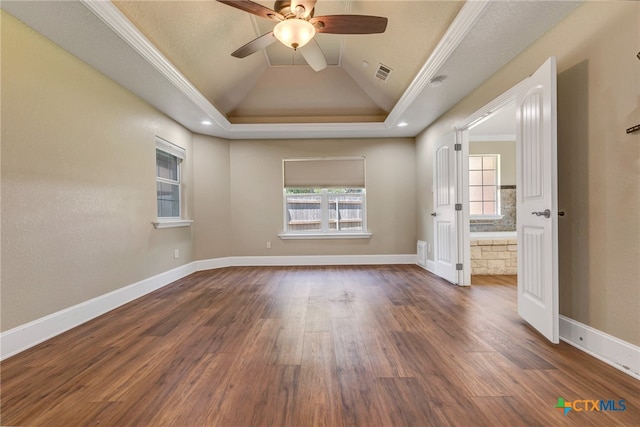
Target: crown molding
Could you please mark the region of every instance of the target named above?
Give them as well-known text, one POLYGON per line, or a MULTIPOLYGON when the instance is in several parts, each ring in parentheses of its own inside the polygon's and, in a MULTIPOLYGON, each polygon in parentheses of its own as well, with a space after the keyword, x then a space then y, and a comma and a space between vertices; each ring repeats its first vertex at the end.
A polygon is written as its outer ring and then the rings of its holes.
POLYGON ((467 1, 445 33, 423 66, 385 120, 385 124, 387 128, 391 128, 401 117, 426 87, 431 79, 436 76, 437 72, 457 48, 467 35, 481 16, 491 1, 477 0, 472 1, 467 1))
POLYGON ((258 131, 269 137, 281 136, 285 133, 300 131, 321 132, 359 132, 366 131, 377 132, 391 129, 395 123, 421 93, 440 68, 467 35, 490 2, 486 1, 468 1, 462 8, 429 58, 385 120, 381 123, 264 124, 251 125, 243 124, 233 124, 208 100, 193 85, 110 1, 80 0, 84 5, 161 74, 175 87, 200 109, 218 126, 232 138, 251 135, 258 131))
POLYGON ((231 124, 223 114, 215 108, 189 80, 153 45, 120 11, 115 5, 109 1, 79 0, 86 7, 108 26, 117 35, 131 47, 145 60, 201 110, 216 124, 225 130, 229 129, 231 124))

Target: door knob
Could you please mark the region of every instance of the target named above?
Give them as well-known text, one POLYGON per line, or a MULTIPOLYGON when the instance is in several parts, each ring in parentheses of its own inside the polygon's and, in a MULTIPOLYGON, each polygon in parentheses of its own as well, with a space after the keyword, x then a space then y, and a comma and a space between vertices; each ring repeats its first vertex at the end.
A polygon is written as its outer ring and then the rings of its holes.
POLYGON ((430 215, 434 217, 438 216, 437 215, 437 213, 436 212, 432 212, 430 215))
POLYGON ((533 215, 539 216, 543 216, 546 218, 550 218, 551 214, 551 212, 549 209, 545 209, 545 211, 539 212, 532 212, 533 215))

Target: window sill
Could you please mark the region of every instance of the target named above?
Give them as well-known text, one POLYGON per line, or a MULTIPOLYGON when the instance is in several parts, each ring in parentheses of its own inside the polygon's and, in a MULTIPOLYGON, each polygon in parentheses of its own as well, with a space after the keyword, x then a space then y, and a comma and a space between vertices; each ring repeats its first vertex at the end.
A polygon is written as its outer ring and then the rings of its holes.
POLYGON ((470 215, 469 219, 472 220, 502 220, 504 217, 504 215, 470 215))
POLYGON ((278 235, 280 239, 285 240, 292 239, 367 239, 371 238, 372 234, 367 232, 349 233, 343 232, 345 233, 282 233, 278 235))
POLYGON ((155 229, 173 228, 178 227, 182 227, 191 226, 194 220, 172 219, 162 219, 164 220, 159 220, 152 222, 155 229))

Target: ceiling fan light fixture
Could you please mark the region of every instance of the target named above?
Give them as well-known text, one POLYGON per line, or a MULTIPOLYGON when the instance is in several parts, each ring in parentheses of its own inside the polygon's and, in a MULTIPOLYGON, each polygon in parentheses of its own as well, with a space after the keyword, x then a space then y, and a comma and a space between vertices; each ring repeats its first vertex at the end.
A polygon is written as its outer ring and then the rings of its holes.
POLYGON ((314 37, 316 31, 313 25, 309 22, 302 19, 292 18, 280 22, 274 27, 273 32, 274 36, 283 44, 288 47, 293 48, 294 50, 304 46, 314 37))

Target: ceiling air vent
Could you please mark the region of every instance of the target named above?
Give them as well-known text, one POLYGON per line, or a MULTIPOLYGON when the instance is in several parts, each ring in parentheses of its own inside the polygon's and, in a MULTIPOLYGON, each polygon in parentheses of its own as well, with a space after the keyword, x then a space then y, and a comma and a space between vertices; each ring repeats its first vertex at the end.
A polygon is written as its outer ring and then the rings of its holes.
POLYGON ((379 64, 375 74, 375 77, 380 80, 384 82, 386 82, 387 81, 392 70, 391 68, 385 65, 381 64, 379 64))

